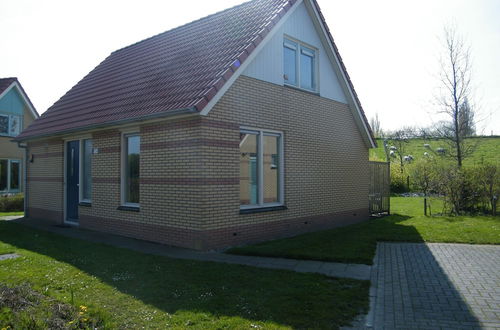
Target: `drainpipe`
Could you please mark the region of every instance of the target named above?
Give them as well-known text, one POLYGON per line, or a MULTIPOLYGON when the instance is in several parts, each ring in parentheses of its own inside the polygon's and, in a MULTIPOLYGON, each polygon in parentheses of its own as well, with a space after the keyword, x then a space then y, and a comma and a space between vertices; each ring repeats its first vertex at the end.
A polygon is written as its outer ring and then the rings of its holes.
POLYGON ((26 144, 22 145, 19 141, 18 143, 18 147, 24 149, 25 151, 25 160, 23 168, 24 172, 23 189, 24 187, 24 217, 29 217, 28 198, 28 180, 27 182, 28 176, 28 165, 29 159, 28 148, 26 144))

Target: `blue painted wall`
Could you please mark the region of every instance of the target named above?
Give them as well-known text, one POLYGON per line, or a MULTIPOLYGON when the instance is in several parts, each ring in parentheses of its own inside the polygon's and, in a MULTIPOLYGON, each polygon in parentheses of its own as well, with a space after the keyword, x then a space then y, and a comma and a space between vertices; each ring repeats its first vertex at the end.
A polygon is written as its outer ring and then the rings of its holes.
POLYGON ((9 114, 23 116, 24 108, 25 104, 21 96, 15 87, 5 94, 0 100, 0 113, 5 114, 9 114))

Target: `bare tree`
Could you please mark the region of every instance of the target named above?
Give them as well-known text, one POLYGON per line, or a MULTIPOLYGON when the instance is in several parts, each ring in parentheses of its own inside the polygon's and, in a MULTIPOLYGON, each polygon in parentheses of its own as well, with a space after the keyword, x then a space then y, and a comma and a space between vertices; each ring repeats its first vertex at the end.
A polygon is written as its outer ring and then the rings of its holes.
POLYGON ((440 108, 439 113, 444 114, 447 119, 439 123, 436 127, 438 137, 445 139, 449 146, 446 155, 456 160, 458 166, 461 167, 464 159, 471 155, 474 151, 477 143, 473 143, 467 138, 474 134, 475 129, 474 116, 474 106, 471 102, 472 98, 471 73, 472 73, 470 49, 465 43, 454 27, 445 28, 444 39, 445 52, 441 60, 441 68, 440 77, 441 91, 437 99, 440 108))
POLYGON ((372 117, 370 121, 370 125, 375 136, 375 138, 380 138, 382 135, 382 130, 381 125, 378 114, 377 112, 374 117, 372 117))

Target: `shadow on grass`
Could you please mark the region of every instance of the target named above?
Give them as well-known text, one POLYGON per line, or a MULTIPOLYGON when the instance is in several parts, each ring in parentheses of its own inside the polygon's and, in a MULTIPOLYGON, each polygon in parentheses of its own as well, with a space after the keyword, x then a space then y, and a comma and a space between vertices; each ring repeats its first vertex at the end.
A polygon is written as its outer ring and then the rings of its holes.
MULTIPOLYGON (((81 301, 92 301, 97 307, 107 305, 108 311, 122 321, 139 317, 139 308, 145 308, 133 300, 123 300, 112 288, 166 312, 164 317, 157 315, 161 323, 146 323, 152 327, 164 327, 167 322, 176 322, 167 315, 177 314, 180 323, 175 326, 248 327, 247 321, 267 322, 267 325, 286 325, 296 328, 335 328, 350 322, 360 311, 367 310, 368 282, 343 279, 333 279, 318 275, 259 269, 243 266, 171 259, 60 236, 32 229, 20 224, 0 222, 0 240, 17 248, 27 250, 43 256, 20 252, 28 257, 25 261, 19 259, 15 272, 0 268, 0 275, 13 281, 28 281, 43 290, 48 287, 49 292, 54 292, 62 297, 69 295, 69 287, 81 301), (47 260, 43 255, 76 267, 71 269, 47 260), (100 285, 102 281, 113 288, 100 285)), ((142 323, 130 321, 129 327, 136 327, 142 323)))

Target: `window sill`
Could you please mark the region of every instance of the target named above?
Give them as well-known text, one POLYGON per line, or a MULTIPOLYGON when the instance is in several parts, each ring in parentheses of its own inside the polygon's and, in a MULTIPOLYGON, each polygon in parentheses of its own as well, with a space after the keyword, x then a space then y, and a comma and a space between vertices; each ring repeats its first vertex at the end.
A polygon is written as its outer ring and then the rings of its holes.
POLYGON ((267 206, 262 207, 248 208, 240 209, 240 214, 249 214, 267 212, 285 210, 287 210, 287 207, 284 205, 280 205, 282 206, 267 206))
POLYGON ((136 212, 140 212, 140 207, 138 206, 126 206, 122 205, 117 208, 117 210, 125 211, 136 212))
POLYGON ((320 96, 320 93, 318 91, 314 91, 306 89, 292 85, 285 83, 284 82, 284 87, 289 88, 291 89, 300 91, 317 96, 320 96))
POLYGON ((79 203, 79 206, 87 207, 91 207, 92 206, 91 202, 90 202, 83 201, 79 203))

